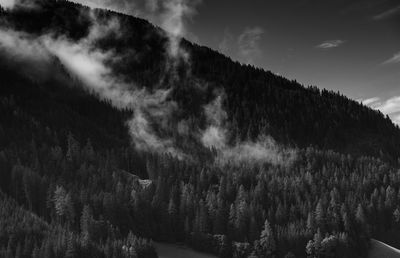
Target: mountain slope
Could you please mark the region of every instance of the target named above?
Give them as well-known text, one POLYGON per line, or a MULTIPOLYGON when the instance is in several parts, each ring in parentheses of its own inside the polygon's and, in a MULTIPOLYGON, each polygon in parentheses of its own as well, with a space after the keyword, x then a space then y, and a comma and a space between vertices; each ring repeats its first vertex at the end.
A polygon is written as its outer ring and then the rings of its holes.
POLYGON ((170 242, 182 242, 198 250, 224 257, 264 257, 267 253, 280 257, 366 257, 370 239, 390 230, 399 232, 400 180, 397 161, 399 150, 399 129, 381 114, 338 94, 313 88, 307 88, 266 71, 237 63, 214 51, 183 40, 180 49, 185 55, 174 57, 167 52, 169 39, 165 32, 144 20, 104 10, 95 10, 65 1, 36 0, 34 9, 19 8, 0 12, 0 187, 10 208, 3 214, 12 214, 13 210, 22 211, 25 218, 34 213, 51 229, 41 233, 43 238, 33 239, 30 234, 30 224, 18 231, 17 221, 3 219, 11 233, 0 238, 0 252, 16 254, 23 251, 25 257, 55 257, 156 257, 154 245, 148 239, 170 242))
MULTIPOLYGON (((96 42, 96 46, 106 51, 114 51, 117 55, 124 52, 121 59, 112 63, 113 72, 138 84, 150 88, 174 85, 171 97, 176 101, 185 118, 201 115, 202 107, 211 101, 216 91, 223 91, 225 95, 223 106, 228 115, 229 140, 257 139, 259 135, 269 135, 279 142, 287 145, 302 147, 314 146, 348 153, 390 157, 395 160, 400 155, 400 131, 387 117, 339 94, 311 87, 305 88, 297 83, 253 67, 241 65, 210 49, 198 46, 184 40, 180 45, 190 54, 190 65, 181 64, 177 67, 179 79, 172 78, 170 73, 164 73, 169 61, 165 48, 167 40, 164 32, 143 20, 115 13, 96 10, 97 21, 106 21, 110 19, 117 19, 120 25, 112 29, 111 33, 106 35, 96 42), (199 90, 192 84, 202 84, 205 89, 199 90)), ((55 37, 65 37, 76 40, 86 37, 93 22, 89 9, 64 1, 50 1, 34 12, 23 9, 4 15, 3 22, 19 31, 25 31, 39 35, 50 32, 55 37)))

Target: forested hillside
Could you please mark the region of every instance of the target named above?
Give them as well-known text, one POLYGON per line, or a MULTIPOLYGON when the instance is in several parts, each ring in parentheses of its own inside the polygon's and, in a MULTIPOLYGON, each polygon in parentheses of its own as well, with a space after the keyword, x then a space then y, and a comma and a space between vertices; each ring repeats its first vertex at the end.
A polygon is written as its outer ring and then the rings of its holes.
POLYGON ((158 257, 151 241, 183 242, 199 250, 226 257, 366 257, 370 238, 383 239, 390 234, 394 239, 400 235, 400 177, 397 160, 400 152, 400 129, 381 114, 341 95, 314 87, 306 88, 297 83, 257 68, 242 65, 210 49, 183 40, 180 47, 189 57, 170 61, 166 48, 168 38, 165 32, 144 20, 104 10, 95 10, 65 1, 37 0, 35 8, 17 8, 13 10, 0 10, 0 213, 0 257, 158 257), (69 63, 76 53, 102 62, 84 78, 69 63), (59 49, 69 53, 66 59, 59 49), (114 88, 123 87, 122 94, 114 88))
POLYGON ((123 58, 111 64, 114 72, 132 80, 138 85, 150 88, 174 86, 174 91, 171 96, 185 112, 184 116, 198 115, 202 106, 210 101, 215 90, 222 89, 225 93, 224 106, 227 112, 232 139, 256 138, 262 134, 270 135, 279 142, 303 148, 311 145, 321 148, 344 152, 377 156, 382 154, 398 158, 400 151, 400 132, 392 122, 377 111, 372 110, 355 101, 351 100, 340 94, 312 87, 305 88, 295 81, 291 81, 267 71, 250 66, 242 65, 210 49, 196 45, 184 40, 181 43, 183 49, 187 50, 190 56, 190 66, 183 62, 177 68, 179 75, 178 79, 169 73, 164 73, 169 61, 165 51, 166 33, 144 20, 111 12, 94 10, 98 20, 94 21, 89 8, 64 1, 36 1, 42 4, 42 9, 33 11, 24 9, 3 13, 3 22, 6 26, 38 35, 50 32, 56 36, 61 36, 76 40, 85 38, 94 22, 105 23, 110 20, 118 19, 119 26, 114 27, 95 43, 98 48, 114 51, 116 55, 123 53, 123 58), (204 89, 200 90, 192 84, 203 84, 204 89))

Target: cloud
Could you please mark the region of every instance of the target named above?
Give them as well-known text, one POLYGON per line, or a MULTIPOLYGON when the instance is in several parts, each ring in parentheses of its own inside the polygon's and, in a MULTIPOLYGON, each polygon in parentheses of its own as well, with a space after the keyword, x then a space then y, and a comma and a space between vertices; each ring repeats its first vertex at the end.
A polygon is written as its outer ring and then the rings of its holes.
POLYGON ((160 89, 150 94, 145 88, 134 92, 134 99, 135 113, 132 119, 127 122, 135 147, 140 150, 161 153, 167 153, 179 159, 188 158, 188 156, 177 148, 173 138, 167 137, 163 138, 157 135, 153 128, 154 122, 151 121, 158 121, 157 125, 162 128, 168 127, 167 126, 172 117, 174 112, 178 110, 178 106, 175 102, 166 100, 169 96, 170 90, 166 89, 167 90, 160 89))
POLYGON ((393 116, 392 119, 394 123, 400 126, 400 113, 398 114, 393 116))
POLYGON ((224 31, 224 35, 222 40, 219 44, 217 49, 223 53, 228 54, 231 50, 232 48, 235 44, 235 40, 233 35, 227 29, 224 31))
POLYGON ((400 63, 400 52, 397 53, 392 56, 394 57, 392 57, 382 63, 385 65, 390 64, 395 64, 400 63))
POLYGON ((289 165, 296 159, 297 155, 295 150, 287 149, 280 147, 271 137, 262 136, 258 140, 254 142, 250 141, 243 142, 232 147, 224 149, 221 156, 219 158, 219 163, 224 164, 237 164, 248 163, 253 164, 268 163, 274 165, 289 165))
MULTIPOLYGON (((158 153, 166 153, 180 159, 190 158, 190 154, 183 152, 172 135, 177 132, 181 135, 185 135, 189 132, 191 137, 202 143, 204 147, 215 148, 218 153, 216 160, 219 164, 255 162, 260 163, 285 164, 296 155, 293 151, 282 148, 269 137, 263 135, 256 141, 249 141, 237 142, 232 145, 228 143, 227 115, 222 106, 223 106, 224 93, 218 93, 214 101, 204 106, 204 113, 207 120, 205 130, 189 126, 185 120, 179 120, 176 114, 180 112, 178 104, 171 100, 170 95, 174 85, 163 85, 163 88, 153 87, 154 91, 139 87, 133 82, 120 77, 113 72, 112 64, 124 59, 111 49, 106 51, 97 47, 97 42, 106 36, 121 30, 118 20, 100 21, 92 14, 93 24, 87 37, 77 41, 55 35, 51 33, 37 36, 15 31, 0 31, 0 50, 27 63, 34 62, 46 64, 48 68, 54 66, 54 59, 61 63, 72 77, 79 82, 88 90, 100 98, 109 100, 115 107, 133 110, 133 115, 126 123, 134 145, 138 149, 158 153)), ((257 29, 250 29, 239 37, 243 47, 249 49, 247 53, 255 53, 250 49, 256 49, 263 30, 257 29)), ((155 5, 150 8, 160 8, 155 5)))
POLYGON ((379 21, 380 20, 388 19, 397 15, 400 14, 400 5, 393 7, 385 11, 374 16, 373 15, 373 20, 379 21))
POLYGON ((382 113, 391 117, 392 121, 397 124, 400 125, 400 96, 395 96, 385 100, 381 100, 381 98, 377 97, 372 98, 362 101, 363 104, 373 109, 381 111, 382 113))
POLYGON ((48 50, 44 48, 40 43, 34 40, 34 38, 27 34, 6 29, 0 29, 0 51, 2 63, 1 65, 5 65, 27 77, 32 79, 37 82, 41 82, 53 74, 55 67, 47 65, 51 58, 48 50))
POLYGON ((169 51, 172 57, 178 57, 180 49, 180 43, 181 37, 187 35, 187 27, 185 23, 186 19, 190 19, 196 13, 195 8, 200 2, 199 0, 170 0, 166 1, 164 0, 160 0, 162 3, 165 11, 161 13, 161 25, 169 34, 170 39, 169 46, 169 51))
POLYGON ((376 109, 381 111, 382 113, 390 115, 400 112, 400 96, 396 96, 394 97, 393 97, 381 102, 375 102, 372 107, 376 109))
POLYGON ((7 52, 7 54, 12 56, 17 59, 30 59, 38 61, 43 59, 43 58, 48 56, 48 51, 45 50, 39 42, 35 42, 33 37, 26 33, 18 32, 12 30, 6 29, 0 29, 0 47, 2 50, 7 52))
POLYGON ((247 28, 242 32, 238 38, 238 42, 239 54, 241 58, 244 62, 249 64, 254 62, 255 59, 261 55, 262 51, 259 44, 262 38, 263 33, 264 35, 264 30, 260 27, 254 27, 252 28, 247 28))
POLYGON ((330 49, 339 47, 345 43, 345 41, 343 40, 330 40, 326 41, 316 46, 316 48, 325 49, 330 49))
POLYGON ((261 136, 255 141, 249 141, 237 142, 232 145, 228 144, 228 131, 225 126, 227 117, 226 113, 222 107, 222 102, 224 94, 220 94, 215 100, 204 107, 204 109, 207 119, 208 127, 203 131, 201 139, 202 142, 205 147, 212 148, 217 151, 216 163, 222 165, 230 164, 239 165, 245 163, 252 164, 256 163, 257 164, 267 163, 275 165, 287 165, 294 161, 296 157, 296 151, 279 146, 270 136, 261 136))
POLYGON ((366 100, 361 100, 361 101, 364 105, 369 106, 375 103, 380 101, 380 98, 376 97, 372 97, 374 98, 364 99, 366 100))
POLYGON ((0 0, 0 6, 1 6, 7 9, 12 8, 13 8, 15 4, 15 0, 0 0))
POLYGON ((263 34, 265 33, 263 28, 256 26, 254 27, 248 27, 243 30, 239 35, 234 35, 227 29, 224 30, 223 37, 220 42, 218 46, 218 50, 224 54, 236 59, 241 62, 248 64, 253 64, 261 58, 263 51, 260 43, 262 39, 263 34))
POLYGON ((167 153, 179 158, 185 156, 175 146, 173 139, 160 137, 152 127, 156 125, 162 127, 164 121, 170 119, 172 113, 176 108, 176 104, 172 101, 167 101, 170 92, 169 90, 161 89, 150 92, 143 88, 138 88, 134 82, 127 82, 115 75, 107 64, 114 62, 115 57, 115 53, 111 51, 107 52, 103 52, 97 49, 92 49, 93 42, 91 36, 97 35, 96 31, 102 31, 102 28, 94 28, 87 39, 77 43, 71 42, 62 38, 51 40, 47 39, 45 42, 46 47, 60 60, 71 73, 79 78, 90 90, 94 92, 101 98, 110 100, 113 105, 119 108, 126 108, 134 110, 134 115, 127 123, 133 141, 137 149, 161 153, 167 153))
POLYGON ((188 36, 196 38, 193 32, 189 32, 187 24, 193 17, 196 13, 196 8, 201 2, 201 0, 121 0, 72 0, 75 2, 94 7, 114 10, 123 13, 140 17, 148 20, 163 28, 168 34, 169 41, 166 49, 171 57, 176 59, 180 58, 187 59, 189 55, 179 47, 182 38, 188 36))
POLYGON ((223 128, 223 124, 227 117, 226 113, 222 107, 222 96, 218 96, 215 100, 204 107, 205 114, 207 119, 209 126, 203 133, 201 140, 204 146, 209 148, 213 147, 219 149, 225 148, 226 142, 227 141, 226 137, 227 131, 223 128))
POLYGON ((7 10, 17 8, 27 8, 32 9, 39 8, 39 7, 36 2, 29 0, 0 0, 0 6, 1 6, 7 10))
POLYGON ((112 19, 104 23, 97 20, 93 15, 93 25, 87 37, 76 42, 64 37, 55 37, 52 33, 39 36, 34 36, 21 32, 9 30, 0 30, 0 50, 4 56, 8 56, 10 63, 17 61, 22 64, 16 66, 30 70, 35 69, 39 65, 44 68, 39 71, 35 71, 31 76, 48 76, 48 70, 52 69, 55 60, 61 63, 72 77, 80 82, 88 91, 93 93, 101 99, 107 99, 117 108, 130 109, 134 111, 133 117, 127 121, 127 126, 132 137, 132 141, 137 149, 160 153, 167 153, 179 158, 183 158, 184 154, 176 148, 173 138, 166 135, 161 137, 153 127, 164 129, 177 107, 176 103, 168 99, 171 89, 157 89, 150 91, 139 87, 132 81, 128 82, 114 74, 110 65, 121 59, 113 50, 104 51, 96 47, 96 42, 105 36, 115 32, 115 28, 119 27, 118 22, 112 19))
POLYGON ((170 91, 161 89, 150 92, 143 88, 139 88, 132 82, 127 83, 113 74, 111 69, 105 64, 114 58, 114 52, 103 52, 96 50, 91 50, 89 45, 85 43, 80 43, 76 44, 63 39, 49 40, 48 38, 45 43, 47 48, 57 57, 71 73, 80 79, 89 90, 97 94, 100 98, 110 100, 115 107, 133 109, 135 114, 127 123, 128 128, 135 146, 139 150, 161 153, 167 153, 179 158, 183 158, 184 154, 176 148, 173 139, 159 137, 153 128, 155 124, 162 127, 162 122, 166 119, 170 119, 172 113, 176 108, 176 103, 167 100, 170 91), (158 121, 153 123, 150 121, 158 121))

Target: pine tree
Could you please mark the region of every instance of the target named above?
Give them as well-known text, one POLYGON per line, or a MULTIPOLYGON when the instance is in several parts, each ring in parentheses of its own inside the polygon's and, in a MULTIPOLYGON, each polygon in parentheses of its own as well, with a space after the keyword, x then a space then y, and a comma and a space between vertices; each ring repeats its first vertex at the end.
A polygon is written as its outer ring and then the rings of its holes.
POLYGON ((92 215, 91 210, 89 205, 85 205, 82 211, 81 219, 80 220, 81 234, 81 238, 82 246, 86 248, 89 243, 90 239, 90 228, 92 221, 92 215))
POLYGON ((308 257, 314 257, 315 250, 314 245, 314 244, 313 240, 309 240, 306 246, 306 253, 308 257))
POLYGON ((70 134, 69 132, 68 139, 68 147, 66 155, 67 159, 71 162, 76 160, 79 156, 80 148, 79 143, 74 137, 71 132, 70 134))
POLYGON ((319 256, 320 255, 322 251, 321 252, 322 235, 320 229, 317 230, 317 233, 314 234, 313 243, 314 251, 314 253, 318 258, 319 256))
POLYGON ((267 219, 264 224, 264 227, 261 233, 260 240, 260 244, 262 249, 267 257, 269 257, 273 255, 275 251, 276 247, 274 236, 270 225, 267 219))
POLYGON ((316 207, 315 212, 315 220, 318 226, 321 230, 324 230, 325 228, 325 213, 323 205, 321 200, 320 199, 316 207))
POLYGON ((236 209, 233 203, 232 205, 231 203, 230 208, 229 214, 228 229, 228 235, 233 236, 235 236, 236 229, 235 225, 236 217, 236 209))
POLYGON ((309 233, 313 233, 315 229, 315 221, 314 216, 312 212, 310 212, 308 213, 307 222, 307 230, 309 233))
POLYGON ((359 204, 357 208, 355 217, 357 222, 363 227, 365 227, 367 223, 367 221, 364 210, 361 204, 359 204))

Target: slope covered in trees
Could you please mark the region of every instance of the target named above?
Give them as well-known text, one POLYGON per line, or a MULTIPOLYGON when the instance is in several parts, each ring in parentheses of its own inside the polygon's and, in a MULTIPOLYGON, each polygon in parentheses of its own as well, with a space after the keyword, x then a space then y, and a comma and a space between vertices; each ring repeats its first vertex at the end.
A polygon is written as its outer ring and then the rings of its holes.
MULTIPOLYGON (((185 40, 181 42, 182 48, 186 50, 190 56, 190 65, 181 64, 177 67, 179 79, 164 71, 169 61, 164 49, 167 42, 166 33, 144 20, 108 11, 96 10, 97 22, 106 22, 116 18, 120 25, 112 29, 111 33, 95 43, 99 48, 117 52, 114 54, 124 53, 123 59, 112 64, 114 72, 134 81, 139 85, 152 88, 174 84, 174 91, 172 96, 189 117, 200 113, 203 105, 209 102, 216 90, 225 91, 224 107, 227 112, 232 140, 254 138, 260 135, 270 135, 279 142, 303 148, 311 145, 319 148, 328 149, 349 153, 398 157, 400 153, 400 131, 387 117, 339 94, 314 87, 305 88, 298 83, 254 67, 242 65, 210 49, 193 44, 185 40), (204 84, 205 90, 201 91, 191 85, 194 80, 204 84)), ((14 29, 39 35, 50 32, 54 35, 66 37, 76 41, 87 36, 94 21, 89 8, 65 1, 50 1, 36 0, 42 7, 33 11, 25 9, 2 13, 3 24, 14 29)))
MULTIPOLYGON (((114 73, 145 88, 168 88, 179 110, 178 115, 200 129, 207 118, 203 107, 214 101, 215 92, 223 92, 223 106, 227 116, 230 143, 257 140, 259 135, 270 135, 281 144, 295 148, 296 156, 289 162, 221 163, 213 162, 214 150, 201 145, 196 137, 176 135, 182 147, 202 155, 201 159, 179 159, 172 155, 138 149, 128 132, 127 122, 135 112, 135 108, 116 108, 112 100, 102 99, 84 89, 82 81, 76 79, 57 58, 51 57, 51 75, 34 77, 31 71, 37 71, 27 63, 20 67, 2 51, 0 60, 0 253, 7 257, 156 257, 151 240, 186 243, 199 250, 226 257, 365 257, 371 236, 383 240, 389 233, 393 240, 400 234, 400 179, 397 161, 399 150, 400 132, 388 118, 338 94, 313 88, 307 88, 265 71, 236 63, 209 49, 184 41, 180 44, 191 56, 190 66, 181 61, 173 72, 167 69, 169 60, 165 51, 166 33, 143 20, 107 11, 95 10, 97 23, 117 19, 122 31, 129 32, 102 38, 96 42, 96 48, 122 53, 124 58, 110 64, 114 73)), ((0 11, 2 28, 32 35, 57 34, 73 42, 87 37, 93 22, 91 9, 64 1, 39 1, 42 8, 31 10, 0 11)), ((162 128, 156 128, 159 134, 169 134, 162 128)))

